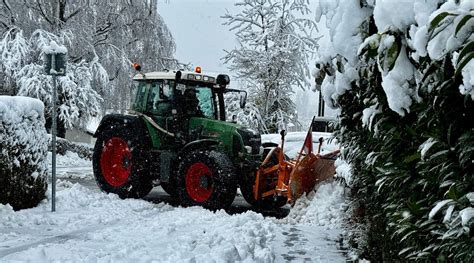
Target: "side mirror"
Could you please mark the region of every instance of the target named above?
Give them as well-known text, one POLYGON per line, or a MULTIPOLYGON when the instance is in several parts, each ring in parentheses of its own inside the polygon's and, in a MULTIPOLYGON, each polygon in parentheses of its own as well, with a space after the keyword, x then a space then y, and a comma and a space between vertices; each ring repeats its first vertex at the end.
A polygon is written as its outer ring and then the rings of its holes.
POLYGON ((247 92, 246 91, 242 91, 239 93, 240 97, 240 108, 243 109, 245 108, 247 96, 247 92))
POLYGON ((217 77, 216 82, 221 88, 225 88, 225 86, 227 86, 230 82, 230 77, 227 75, 223 74, 219 74, 217 77))

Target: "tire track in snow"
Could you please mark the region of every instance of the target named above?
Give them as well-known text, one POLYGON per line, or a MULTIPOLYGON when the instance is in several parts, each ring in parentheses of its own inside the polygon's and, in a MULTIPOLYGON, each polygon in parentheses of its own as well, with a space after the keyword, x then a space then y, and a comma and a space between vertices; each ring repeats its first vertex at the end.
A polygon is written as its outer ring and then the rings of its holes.
MULTIPOLYGON (((0 249, 0 259, 8 255, 26 250, 35 247, 39 245, 53 243, 58 243, 73 239, 77 239, 84 235, 97 230, 111 227, 117 224, 120 221, 114 220, 107 223, 93 225, 88 227, 65 233, 45 238, 32 242, 25 244, 14 244, 8 245, 8 248, 4 249, 0 249)), ((0 248, 5 246, 0 243, 0 248)))

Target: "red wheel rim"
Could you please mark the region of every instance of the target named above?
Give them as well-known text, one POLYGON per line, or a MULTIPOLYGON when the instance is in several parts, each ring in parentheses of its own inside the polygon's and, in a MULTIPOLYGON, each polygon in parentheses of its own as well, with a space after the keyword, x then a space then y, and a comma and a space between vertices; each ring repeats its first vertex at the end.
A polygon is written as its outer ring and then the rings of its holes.
POLYGON ((127 181, 131 173, 132 163, 132 156, 131 151, 126 142, 120 138, 116 137, 111 137, 104 145, 101 155, 100 164, 102 173, 105 179, 111 186, 118 187, 124 185, 127 181))
POLYGON ((208 166, 202 162, 198 162, 190 166, 187 171, 186 176, 186 189, 189 195, 194 201, 202 203, 209 199, 213 191, 212 173, 208 166))

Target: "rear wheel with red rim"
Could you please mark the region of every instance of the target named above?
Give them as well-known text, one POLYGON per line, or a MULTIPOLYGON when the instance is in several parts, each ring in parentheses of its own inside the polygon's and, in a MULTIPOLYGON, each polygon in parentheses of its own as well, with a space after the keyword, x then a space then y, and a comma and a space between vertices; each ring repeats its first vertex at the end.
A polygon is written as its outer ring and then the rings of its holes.
POLYGON ((129 128, 117 125, 114 126, 118 128, 105 129, 98 135, 93 155, 93 166, 95 179, 100 189, 108 193, 113 193, 117 194, 122 198, 140 198, 145 196, 150 192, 153 187, 152 179, 148 169, 149 165, 147 159, 148 153, 147 149, 146 136, 135 130, 133 133, 129 128))
POLYGON ((101 155, 100 160, 100 164, 101 170, 105 180, 111 185, 115 187, 119 187, 123 185, 127 182, 132 170, 131 168, 133 164, 132 155, 131 151, 126 142, 122 139, 118 137, 113 137, 104 144, 101 155))

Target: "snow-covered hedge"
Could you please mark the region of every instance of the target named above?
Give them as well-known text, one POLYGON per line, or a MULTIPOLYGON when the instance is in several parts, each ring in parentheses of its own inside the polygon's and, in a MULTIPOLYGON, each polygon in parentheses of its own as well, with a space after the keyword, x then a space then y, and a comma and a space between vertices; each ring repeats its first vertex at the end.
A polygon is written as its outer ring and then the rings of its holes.
POLYGON ((341 125, 337 137, 345 149, 344 155, 351 163, 355 172, 352 184, 355 207, 353 222, 366 222, 360 229, 369 229, 365 239, 360 239, 361 233, 355 233, 353 241, 363 256, 375 261, 412 259, 430 261, 451 259, 457 261, 473 262, 474 258, 474 244, 472 240, 474 224, 474 59, 474 0, 401 0, 319 0, 318 10, 322 25, 327 26, 328 37, 321 40, 315 74, 317 85, 329 105, 340 110, 341 125))
POLYGON ((1 147, 0 154, 0 203, 6 204, 8 203, 16 210, 35 206, 44 198, 46 189, 46 157, 48 140, 45 128, 44 111, 44 106, 42 102, 36 99, 25 97, 0 96, 0 143, 1 147))

